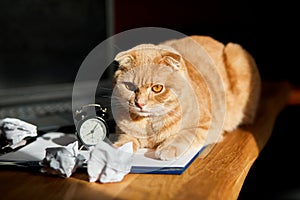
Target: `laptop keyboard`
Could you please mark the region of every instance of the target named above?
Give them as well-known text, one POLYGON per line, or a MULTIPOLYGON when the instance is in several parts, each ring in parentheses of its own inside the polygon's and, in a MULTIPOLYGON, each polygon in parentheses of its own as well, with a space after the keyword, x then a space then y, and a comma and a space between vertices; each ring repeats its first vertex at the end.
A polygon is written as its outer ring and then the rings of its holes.
MULTIPOLYGON (((13 105, 0 108, 0 120, 6 118, 17 118, 33 124, 38 126, 38 130, 45 131, 55 131, 64 127, 74 126, 73 112, 72 107, 72 101, 68 99, 63 100, 61 99, 58 101, 52 101, 31 103, 20 105, 13 105)), ((107 96, 103 96, 98 99, 102 106, 108 108, 110 107, 110 98, 107 96)), ((108 117, 107 122, 110 127, 110 131, 114 131, 114 126, 115 126, 110 109, 108 109, 108 117)))
POLYGON ((8 107, 0 108, 0 119, 8 117, 19 118, 27 118, 42 117, 48 115, 63 113, 71 113, 72 111, 72 105, 70 101, 61 101, 57 102, 51 102, 37 103, 25 105, 12 106, 8 107))

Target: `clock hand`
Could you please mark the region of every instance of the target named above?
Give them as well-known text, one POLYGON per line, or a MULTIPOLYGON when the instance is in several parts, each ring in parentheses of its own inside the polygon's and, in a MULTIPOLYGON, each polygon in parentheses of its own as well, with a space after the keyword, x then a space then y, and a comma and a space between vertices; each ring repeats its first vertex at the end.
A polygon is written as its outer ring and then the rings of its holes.
POLYGON ((94 131, 98 125, 97 123, 92 130, 93 133, 94 131))
POLYGON ((97 123, 93 128, 87 135, 93 134, 94 132, 94 131, 98 125, 97 123))

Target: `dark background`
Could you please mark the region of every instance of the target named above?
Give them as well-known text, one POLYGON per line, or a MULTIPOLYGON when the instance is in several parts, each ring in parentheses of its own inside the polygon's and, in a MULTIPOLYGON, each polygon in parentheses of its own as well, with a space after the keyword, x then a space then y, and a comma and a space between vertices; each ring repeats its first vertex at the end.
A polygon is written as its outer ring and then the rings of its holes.
POLYGON ((148 26, 155 26, 168 28, 176 30, 188 35, 194 34, 201 35, 209 35, 224 43, 231 42, 241 43, 255 58, 263 78, 272 80, 287 79, 298 85, 300 84, 297 70, 299 67, 298 63, 299 31, 296 30, 299 24, 299 12, 296 5, 291 1, 266 2, 262 1, 241 1, 235 0, 223 1, 219 0, 199 1, 188 0, 180 1, 161 1, 155 0, 142 2, 138 0, 133 0, 127 1, 117 0, 115 4, 115 30, 118 32, 133 28, 148 26))
MULTIPOLYGON (((286 79, 296 85, 300 86, 300 80, 298 76, 299 33, 298 29, 299 23, 299 15, 298 6, 291 1, 262 2, 257 0, 251 1, 239 1, 235 0, 223 1, 219 0, 199 1, 190 0, 178 1, 164 1, 154 0, 150 1, 128 0, 115 0, 113 4, 113 11, 114 33, 118 33, 129 29, 147 26, 163 27, 173 29, 188 35, 197 34, 211 36, 224 43, 231 42, 241 43, 255 58, 263 79, 269 79, 273 80, 286 79)), ((67 80, 73 80, 82 61, 93 48, 109 36, 107 32, 107 7, 105 0, 17 0, 13 1, 3 0, 0 3, 0 88, 43 83, 47 82, 52 83, 55 78, 58 83, 67 80), (18 73, 23 76, 15 78, 16 82, 4 81, 8 77, 15 77, 18 73), (29 77, 26 81, 22 77, 29 77), (32 73, 36 74, 33 78, 32 73)))
MULTIPOLYGON (((300 87, 299 68, 299 8, 294 1, 240 1, 234 0, 224 1, 220 0, 194 1, 190 0, 178 1, 172 1, 154 0, 150 1, 132 0, 114 0, 113 12, 114 34, 134 28, 149 26, 173 29, 188 35, 209 35, 224 43, 231 42, 239 43, 252 54, 256 61, 263 80, 287 80, 296 87, 300 87)), ((80 65, 84 58, 95 46, 108 37, 107 30, 107 6, 104 0, 16 0, 12 1, 4 0, 0 2, 0 88, 9 88, 15 86, 69 81, 73 81, 80 65)), ((298 124, 300 106, 288 106, 280 114, 276 122, 272 136, 251 169, 240 194, 239 200, 247 199, 300 199, 300 192, 298 154, 299 129, 298 124), (298 195, 297 198, 287 197, 287 195, 298 195)))
POLYGON ((8 0, 2 0, 0 3, 0 89, 4 89, 18 87, 25 87, 29 86, 73 82, 81 63, 91 50, 107 37, 106 25, 106 8, 105 1, 101 0, 19 0, 12 1, 8 0))

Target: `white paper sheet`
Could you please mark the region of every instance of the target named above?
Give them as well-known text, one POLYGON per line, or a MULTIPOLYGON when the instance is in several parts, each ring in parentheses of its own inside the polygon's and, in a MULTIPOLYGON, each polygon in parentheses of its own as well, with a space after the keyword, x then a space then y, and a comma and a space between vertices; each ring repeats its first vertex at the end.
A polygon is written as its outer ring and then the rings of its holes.
MULTIPOLYGON (((15 152, 11 152, 4 155, 0 156, 0 161, 40 161, 44 158, 45 154, 45 149, 48 147, 58 147, 65 146, 77 140, 74 134, 67 134, 56 132, 50 132, 52 133, 47 133, 41 137, 37 138, 37 140, 30 144, 22 148, 15 152)), ((198 153, 202 149, 193 149, 187 152, 180 157, 176 160, 170 161, 165 161, 159 160, 154 157, 154 151, 147 149, 141 149, 133 155, 133 160, 132 165, 133 169, 144 169, 140 172, 132 169, 131 173, 142 173, 147 172, 151 173, 151 171, 156 170, 163 168, 185 168, 198 153)), ((89 151, 80 151, 80 154, 84 156, 87 160, 89 157, 89 151)))

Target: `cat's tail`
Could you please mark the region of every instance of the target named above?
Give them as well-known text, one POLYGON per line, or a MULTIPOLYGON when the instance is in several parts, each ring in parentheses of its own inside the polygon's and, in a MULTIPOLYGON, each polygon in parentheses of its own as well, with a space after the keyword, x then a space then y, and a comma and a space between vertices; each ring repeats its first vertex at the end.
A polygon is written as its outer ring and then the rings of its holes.
POLYGON ((261 81, 259 72, 254 59, 248 52, 239 45, 233 43, 229 43, 225 46, 223 54, 224 58, 224 63, 226 67, 227 77, 229 89, 226 95, 227 107, 226 120, 224 126, 225 130, 228 131, 233 130, 237 126, 241 124, 248 124, 252 123, 255 119, 256 113, 258 106, 261 93, 261 81))

